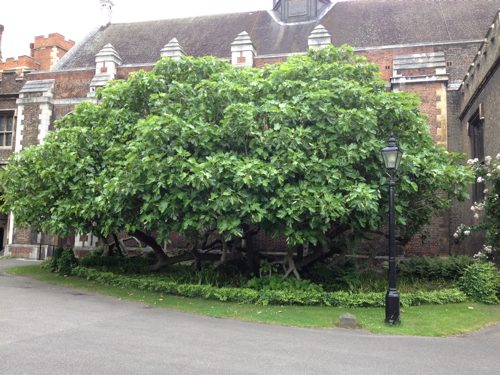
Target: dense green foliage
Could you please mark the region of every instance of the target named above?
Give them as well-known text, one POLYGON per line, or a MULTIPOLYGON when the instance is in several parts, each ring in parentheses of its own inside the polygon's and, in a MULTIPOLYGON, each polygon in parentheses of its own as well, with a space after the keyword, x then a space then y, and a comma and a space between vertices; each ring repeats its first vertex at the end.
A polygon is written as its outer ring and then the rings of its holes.
POLYGON ((79 261, 74 254, 73 249, 69 248, 65 249, 62 247, 55 247, 52 258, 45 262, 41 264, 43 268, 56 273, 63 275, 69 275, 72 273, 72 269, 79 265, 79 261))
POLYGON ((437 280, 441 279, 448 280, 457 280, 461 277, 468 266, 472 264, 474 260, 467 256, 454 256, 447 258, 442 258, 438 257, 434 258, 424 257, 412 257, 409 259, 398 263, 397 266, 398 273, 403 276, 429 280, 437 280))
POLYGON ((154 264, 155 260, 150 258, 134 257, 95 256, 91 254, 89 254, 80 259, 80 265, 83 267, 92 268, 97 270, 106 272, 107 271, 123 274, 143 274, 148 273, 150 266, 154 264))
POLYGON ((314 283, 322 286, 324 290, 329 292, 342 290, 355 291, 361 285, 360 274, 357 269, 356 264, 351 260, 347 260, 342 263, 338 264, 336 268, 330 269, 323 264, 319 264, 305 272, 303 277, 314 283))
POLYGON ((495 268, 493 264, 484 262, 475 262, 466 269, 458 284, 459 288, 466 294, 476 301, 488 304, 498 304, 500 295, 500 276, 497 269, 495 268))
MULTIPOLYGON (((86 256, 80 260, 75 259, 72 249, 57 248, 54 258, 41 264, 43 268, 53 272, 65 275, 74 275, 109 284, 149 291, 167 293, 175 295, 232 301, 243 303, 316 305, 354 307, 383 306, 385 302, 385 289, 387 281, 381 291, 360 292, 352 293, 344 283, 344 289, 331 290, 333 284, 338 286, 337 273, 333 272, 329 275, 322 266, 317 274, 326 282, 324 287, 309 280, 283 279, 282 275, 272 273, 277 271, 265 261, 262 264, 260 277, 245 278, 236 267, 228 265, 217 271, 207 268, 197 271, 192 267, 185 265, 178 265, 159 272, 151 272, 148 267, 153 260, 145 258, 102 257, 93 255, 86 256)), ((401 305, 410 306, 428 303, 438 304, 468 301, 467 296, 476 301, 491 304, 496 304, 500 295, 500 276, 494 265, 483 262, 473 262, 463 273, 457 284, 458 288, 422 290, 410 293, 401 293, 401 305)), ((347 262, 343 275, 354 272, 353 264, 347 262)), ((361 283, 368 282, 370 278, 357 275, 357 280, 361 283)), ((418 265, 428 265, 431 261, 426 259, 414 263, 418 265)), ((440 264, 442 270, 450 269, 439 262, 434 262, 440 264)), ((449 262, 450 265, 457 265, 456 259, 449 262)), ((416 270, 422 270, 417 265, 416 270)))
MULTIPOLYGON (((293 304, 302 305, 316 305, 350 307, 380 307, 385 305, 385 293, 351 294, 347 292, 325 292, 313 290, 298 291, 294 290, 258 290, 246 288, 219 288, 206 285, 180 284, 159 280, 153 277, 135 277, 115 274, 108 272, 102 272, 82 267, 73 268, 73 275, 108 284, 147 291, 152 291, 188 297, 197 297, 225 301, 232 301, 241 303, 289 305, 293 304)), ((414 306, 422 304, 443 304, 467 301, 467 296, 457 289, 423 293, 401 294, 401 306, 414 306)))
POLYGON ((48 135, 41 146, 31 147, 12 157, 0 177, 5 190, 1 210, 13 212, 18 226, 36 226, 42 231, 65 236, 72 229, 80 233, 93 233, 103 239, 122 230, 148 240, 163 264, 169 264, 159 244, 174 231, 186 236, 194 247, 210 233, 226 245, 230 241, 236 244, 233 249, 248 254, 252 252, 249 228, 260 227, 269 235, 286 234, 290 246, 311 243, 316 253, 353 247, 372 233, 382 234, 388 211, 388 180, 379 154, 392 131, 405 152, 398 177, 397 219, 403 245, 416 233, 426 234, 424 228, 436 213, 449 208, 453 199, 463 199, 472 177, 471 170, 461 165, 461 157, 435 145, 424 117, 417 109, 418 97, 402 92, 387 92, 379 78, 377 66, 354 54, 351 47, 330 47, 290 57, 287 62, 261 68, 235 68, 226 62, 212 57, 161 60, 151 72, 136 72, 126 81, 113 82, 97 93, 99 104, 83 103, 57 124, 59 130, 48 135), (156 239, 146 233, 158 233, 156 239))
POLYGON ((59 259, 60 259, 65 248, 61 247, 55 247, 52 255, 51 259, 48 260, 42 263, 42 268, 43 268, 52 272, 57 272, 58 268, 59 259))
POLYGON ((324 290, 321 285, 315 284, 309 280, 303 279, 299 280, 295 278, 283 278, 282 275, 277 274, 273 275, 264 275, 261 277, 255 277, 249 280, 243 287, 253 289, 260 291, 278 291, 278 290, 290 292, 315 291, 320 292, 324 290))

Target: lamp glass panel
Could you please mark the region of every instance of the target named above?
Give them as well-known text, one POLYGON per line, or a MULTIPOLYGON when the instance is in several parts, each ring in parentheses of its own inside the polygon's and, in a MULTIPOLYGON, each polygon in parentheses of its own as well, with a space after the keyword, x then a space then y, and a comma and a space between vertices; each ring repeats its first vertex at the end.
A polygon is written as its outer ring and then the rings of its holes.
POLYGON ((389 149, 385 148, 387 149, 382 150, 382 153, 384 160, 385 165, 387 169, 395 169, 397 165, 398 154, 398 150, 396 149, 389 149))

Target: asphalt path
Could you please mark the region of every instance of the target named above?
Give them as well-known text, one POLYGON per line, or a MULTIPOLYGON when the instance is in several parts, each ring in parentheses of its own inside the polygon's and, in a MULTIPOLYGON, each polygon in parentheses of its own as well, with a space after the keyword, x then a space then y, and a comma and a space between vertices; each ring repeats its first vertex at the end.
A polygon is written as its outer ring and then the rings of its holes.
POLYGON ((0 262, 0 375, 119 374, 232 374, 427 374, 451 375, 464 374, 500 374, 500 324, 469 335, 440 338, 375 335, 362 330, 293 328, 206 317, 172 310, 150 307, 146 305, 36 281, 29 278, 3 273, 3 269, 37 262, 3 258, 0 262))

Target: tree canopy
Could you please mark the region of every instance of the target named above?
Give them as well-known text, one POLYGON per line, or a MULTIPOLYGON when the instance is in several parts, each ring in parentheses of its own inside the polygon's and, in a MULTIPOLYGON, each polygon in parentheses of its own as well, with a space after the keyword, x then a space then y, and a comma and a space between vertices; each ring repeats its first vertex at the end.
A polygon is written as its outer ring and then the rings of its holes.
POLYGON ((5 189, 2 210, 14 212, 16 226, 36 226, 42 231, 64 236, 71 230, 82 233, 94 233, 103 239, 122 230, 148 241, 164 264, 168 260, 158 244, 174 231, 192 240, 194 251, 208 234, 217 235, 224 246, 233 243, 233 252, 248 253, 252 252, 250 235, 259 227, 269 235, 286 234, 290 247, 308 243, 326 253, 334 247, 355 246, 372 233, 382 233, 388 210, 388 180, 380 154, 392 131, 405 152, 398 176, 396 211, 403 244, 422 231, 436 213, 450 208, 454 199, 462 200, 473 177, 469 168, 462 166, 462 156, 435 145, 425 118, 417 109, 418 97, 404 92, 387 92, 378 76, 378 67, 355 55, 350 47, 329 47, 290 57, 287 62, 261 68, 237 68, 225 61, 211 57, 160 60, 151 72, 135 72, 127 81, 112 82, 96 93, 100 104, 85 102, 76 106, 75 111, 57 123, 58 130, 49 134, 42 145, 31 147, 12 157, 0 177, 5 189))

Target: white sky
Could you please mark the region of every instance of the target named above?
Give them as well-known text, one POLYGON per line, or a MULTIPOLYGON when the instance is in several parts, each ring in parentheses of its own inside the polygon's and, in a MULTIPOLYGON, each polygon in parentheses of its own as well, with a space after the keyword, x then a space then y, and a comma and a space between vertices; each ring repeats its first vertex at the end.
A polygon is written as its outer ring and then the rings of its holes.
MULTIPOLYGON (((4 25, 5 29, 3 33, 1 48, 3 59, 30 54, 29 44, 33 42, 35 36, 46 35, 57 32, 72 40, 77 42, 98 25, 101 11, 100 0, 3 0, 0 6, 0 24, 4 25)), ((211 14, 260 10, 268 10, 272 8, 273 0, 144 0, 111 0, 114 4, 112 19, 112 23, 131 22, 194 16, 211 14)))

